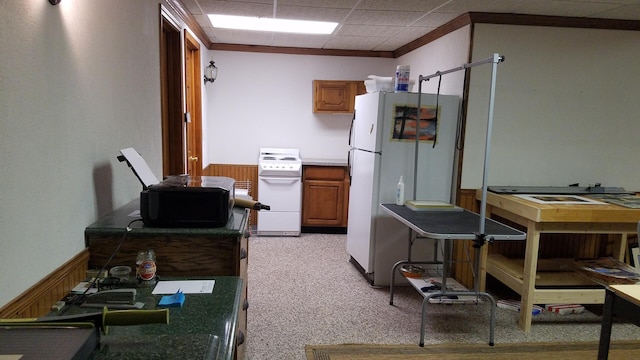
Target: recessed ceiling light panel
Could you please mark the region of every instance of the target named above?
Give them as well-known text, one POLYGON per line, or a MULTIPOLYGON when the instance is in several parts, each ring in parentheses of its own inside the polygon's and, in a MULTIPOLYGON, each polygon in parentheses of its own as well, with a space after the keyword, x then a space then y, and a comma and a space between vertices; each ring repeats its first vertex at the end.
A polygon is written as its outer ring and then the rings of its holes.
POLYGON ((265 31, 310 34, 331 34, 339 23, 312 21, 255 17, 235 16, 227 15, 209 14, 208 16, 214 28, 225 28, 242 30, 265 31))

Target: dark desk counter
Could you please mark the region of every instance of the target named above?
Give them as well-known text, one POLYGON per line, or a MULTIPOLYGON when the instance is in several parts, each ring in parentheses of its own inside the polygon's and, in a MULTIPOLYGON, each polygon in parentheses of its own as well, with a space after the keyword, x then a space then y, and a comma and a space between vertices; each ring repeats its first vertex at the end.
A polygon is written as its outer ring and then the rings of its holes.
MULTIPOLYGON (((92 359, 202 359, 233 359, 236 348, 236 339, 238 331, 238 316, 241 304, 242 279, 231 276, 213 277, 215 284, 212 294, 187 294, 183 307, 169 307, 169 325, 155 324, 128 326, 110 326, 107 334, 100 335, 100 345, 92 354, 92 359)), ((136 300, 144 303, 144 310, 160 309, 157 305, 162 295, 151 295, 152 288, 137 288, 136 300)), ((100 309, 74 306, 65 311, 66 315, 100 311, 100 309)), ((47 316, 56 316, 61 312, 53 312, 47 316)))
POLYGON ((247 257, 246 239, 248 235, 247 228, 249 213, 247 209, 235 208, 225 227, 209 228, 163 228, 146 226, 140 221, 130 222, 139 218, 139 200, 135 200, 103 217, 85 229, 85 242, 90 251, 89 267, 99 269, 104 265, 121 241, 122 245, 108 266, 124 265, 131 266, 134 270, 137 253, 152 248, 156 253, 157 272, 160 277, 165 276, 208 276, 229 275, 242 276, 240 266, 241 260, 247 257), (129 223, 131 231, 125 231, 129 223))
MULTIPOLYGON (((234 207, 232 214, 227 223, 224 227, 210 228, 170 228, 148 227, 143 225, 142 221, 137 221, 129 225, 133 232, 139 235, 169 235, 174 234, 185 235, 183 234, 214 236, 219 237, 243 235, 248 219, 248 210, 234 207)), ((119 235, 123 234, 128 224, 133 220, 141 218, 139 211, 139 198, 132 201, 120 208, 102 217, 85 229, 85 235, 99 234, 102 235, 109 233, 119 235)))
POLYGON ((139 218, 139 200, 135 200, 103 217, 85 229, 85 240, 90 253, 89 269, 101 269, 113 254, 107 268, 120 265, 130 266, 133 270, 131 276, 135 278, 135 263, 138 252, 153 248, 156 255, 157 276, 162 280, 168 277, 181 277, 185 278, 202 277, 237 276, 242 280, 242 307, 239 319, 237 357, 241 359, 245 350, 241 340, 246 335, 247 307, 248 309, 247 274, 249 253, 248 242, 249 231, 247 229, 249 218, 249 209, 235 208, 225 227, 209 228, 169 228, 147 227, 139 220, 130 225, 131 231, 126 231, 127 226, 133 220, 139 218))

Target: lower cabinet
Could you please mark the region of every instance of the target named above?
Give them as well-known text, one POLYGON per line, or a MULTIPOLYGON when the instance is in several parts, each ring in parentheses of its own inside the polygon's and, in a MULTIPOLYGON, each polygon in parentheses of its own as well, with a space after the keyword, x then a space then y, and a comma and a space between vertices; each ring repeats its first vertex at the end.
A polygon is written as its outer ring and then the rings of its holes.
POLYGON ((313 227, 347 227, 348 214, 349 180, 347 168, 343 166, 326 166, 308 165, 303 167, 303 187, 302 226, 313 227))

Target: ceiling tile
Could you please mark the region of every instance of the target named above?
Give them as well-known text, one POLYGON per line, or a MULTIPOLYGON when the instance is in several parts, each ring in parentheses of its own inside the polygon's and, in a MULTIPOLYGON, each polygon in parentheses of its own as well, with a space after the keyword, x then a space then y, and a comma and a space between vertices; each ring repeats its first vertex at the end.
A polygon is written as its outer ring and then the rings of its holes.
POLYGON ((342 36, 391 36, 396 34, 402 31, 406 27, 392 26, 363 25, 343 25, 335 35, 342 36))
POLYGON ((459 16, 459 13, 439 12, 433 12, 428 14, 421 18, 412 25, 415 26, 424 26, 434 28, 441 26, 449 22, 459 16))
MULTIPOLYGON (((289 5, 308 7, 321 8, 336 8, 349 9, 353 8, 357 3, 358 5, 359 0, 278 0, 277 2, 278 6, 289 5)), ((270 2, 273 3, 273 1, 270 2)))
POLYGON ((634 20, 640 21, 640 0, 274 0, 180 0, 192 14, 212 42, 239 44, 332 49, 393 51, 447 23, 464 13, 477 12, 512 13, 553 16, 588 17, 634 20), (275 13, 277 18, 329 21, 340 23, 334 35, 324 37, 232 30, 214 29, 205 15, 209 13, 269 17, 274 16, 274 4, 278 4, 275 13))
POLYGON ((596 14, 599 18, 600 17, 623 20, 635 20, 640 19, 640 5, 626 5, 612 9, 596 14))
POLYGON ((422 14, 418 12, 409 12, 405 11, 395 12, 390 12, 370 10, 356 10, 345 20, 345 24, 362 25, 384 25, 407 26, 420 18, 422 14))
POLYGON ((546 1, 542 4, 535 2, 526 2, 519 11, 521 13, 538 13, 546 15, 557 16, 590 17, 597 13, 613 9, 619 6, 619 5, 605 3, 580 2, 558 1, 553 0, 549 1, 546 1))
POLYGON ((277 8, 276 17, 286 19, 309 20, 318 21, 341 22, 349 15, 350 11, 349 9, 341 8, 320 8, 296 6, 284 6, 279 4, 277 8))
POLYGON ((324 48, 329 49, 363 50, 369 50, 377 46, 383 42, 387 38, 383 37, 357 36, 334 36, 327 41, 324 48))
POLYGON ((445 0, 397 0, 393 1, 385 0, 362 0, 357 9, 364 10, 375 10, 394 11, 425 12, 432 11, 438 7, 448 2, 445 0))
POLYGON ((331 36, 329 35, 321 35, 309 36, 297 34, 291 34, 279 33, 273 35, 271 46, 293 47, 308 48, 322 48, 331 36))

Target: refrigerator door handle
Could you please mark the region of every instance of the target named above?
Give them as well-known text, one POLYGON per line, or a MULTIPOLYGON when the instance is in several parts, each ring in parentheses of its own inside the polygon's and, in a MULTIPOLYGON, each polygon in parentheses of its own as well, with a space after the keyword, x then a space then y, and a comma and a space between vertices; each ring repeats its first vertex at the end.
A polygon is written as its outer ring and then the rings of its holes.
POLYGON ((352 140, 354 124, 356 116, 356 111, 354 108, 354 111, 350 126, 349 133, 348 145, 351 146, 352 144, 352 140))
MULTIPOLYGON (((347 169, 349 177, 349 186, 351 186, 352 178, 352 174, 351 157, 352 149, 349 149, 347 157, 347 169)), ((639 223, 639 230, 640 228, 640 221, 639 223)))

